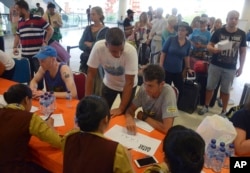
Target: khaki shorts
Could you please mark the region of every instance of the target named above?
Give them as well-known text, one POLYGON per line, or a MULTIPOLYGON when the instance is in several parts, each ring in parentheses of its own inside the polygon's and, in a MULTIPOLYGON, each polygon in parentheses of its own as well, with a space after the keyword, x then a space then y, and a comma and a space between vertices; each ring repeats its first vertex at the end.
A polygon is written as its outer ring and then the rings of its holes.
POLYGON ((220 91, 223 93, 228 94, 230 93, 230 89, 232 85, 236 72, 236 70, 232 69, 228 69, 224 68, 211 64, 210 63, 208 70, 208 76, 206 89, 209 90, 214 90, 220 81, 221 81, 220 87, 221 85, 220 91))

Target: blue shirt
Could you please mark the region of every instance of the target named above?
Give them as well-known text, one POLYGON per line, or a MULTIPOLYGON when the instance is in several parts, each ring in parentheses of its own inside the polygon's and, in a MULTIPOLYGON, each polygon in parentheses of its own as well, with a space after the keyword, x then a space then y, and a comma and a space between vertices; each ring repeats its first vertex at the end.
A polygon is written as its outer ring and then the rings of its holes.
POLYGON ((189 56, 190 48, 191 48, 191 44, 189 40, 185 39, 185 43, 181 47, 178 41, 178 36, 173 36, 175 37, 169 37, 165 43, 164 43, 162 51, 163 52, 167 55, 166 56, 164 60, 164 64, 163 65, 165 70, 172 73, 178 73, 182 72, 183 61, 185 57, 189 56))
MULTIPOLYGON (((192 34, 189 36, 191 37, 189 37, 192 42, 197 43, 201 43, 203 45, 207 45, 209 42, 211 37, 211 33, 210 32, 206 30, 207 31, 202 31, 199 29, 194 29, 192 34)), ((193 50, 206 50, 206 48, 197 48, 193 47, 193 50)))
POLYGON ((67 91, 67 88, 63 80, 62 81, 61 73, 60 71, 62 66, 66 64, 62 63, 60 63, 58 70, 55 77, 53 78, 50 76, 49 71, 46 71, 44 76, 46 84, 47 90, 50 91, 59 92, 63 92, 67 91))

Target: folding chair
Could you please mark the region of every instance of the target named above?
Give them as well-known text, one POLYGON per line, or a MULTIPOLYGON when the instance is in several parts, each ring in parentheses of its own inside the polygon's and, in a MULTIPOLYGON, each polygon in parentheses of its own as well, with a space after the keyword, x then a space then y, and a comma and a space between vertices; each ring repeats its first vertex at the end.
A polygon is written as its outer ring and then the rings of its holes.
POLYGON ((29 84, 29 83, 31 79, 31 73, 29 60, 25 58, 18 59, 14 58, 15 63, 14 72, 12 79, 12 80, 20 83, 24 83, 29 84))
POLYGON ((76 72, 74 73, 73 74, 73 75, 76 87, 78 99, 81 100, 85 95, 85 86, 86 78, 86 74, 84 73, 78 72, 80 73, 76 72))

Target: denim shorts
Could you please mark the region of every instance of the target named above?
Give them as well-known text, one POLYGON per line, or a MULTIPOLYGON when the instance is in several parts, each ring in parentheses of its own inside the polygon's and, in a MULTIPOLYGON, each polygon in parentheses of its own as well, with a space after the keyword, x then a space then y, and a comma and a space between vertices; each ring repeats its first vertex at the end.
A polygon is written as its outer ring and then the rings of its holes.
POLYGON ((220 91, 223 93, 228 94, 230 93, 230 89, 232 85, 236 72, 236 70, 232 69, 228 69, 224 68, 211 64, 210 63, 208 70, 208 76, 206 89, 209 90, 214 90, 220 81, 221 81, 220 86, 220 91))

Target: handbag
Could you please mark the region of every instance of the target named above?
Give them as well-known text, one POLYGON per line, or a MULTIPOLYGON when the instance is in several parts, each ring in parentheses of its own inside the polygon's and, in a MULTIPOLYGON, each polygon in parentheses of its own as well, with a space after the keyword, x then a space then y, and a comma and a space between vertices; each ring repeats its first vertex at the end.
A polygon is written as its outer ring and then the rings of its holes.
POLYGON ((68 63, 71 56, 70 55, 60 43, 56 41, 54 41, 49 45, 52 47, 56 49, 57 53, 57 60, 60 62, 68 63))
POLYGON ((194 71, 197 73, 207 73, 208 71, 208 67, 209 63, 206 61, 201 60, 197 60, 194 65, 194 71))

